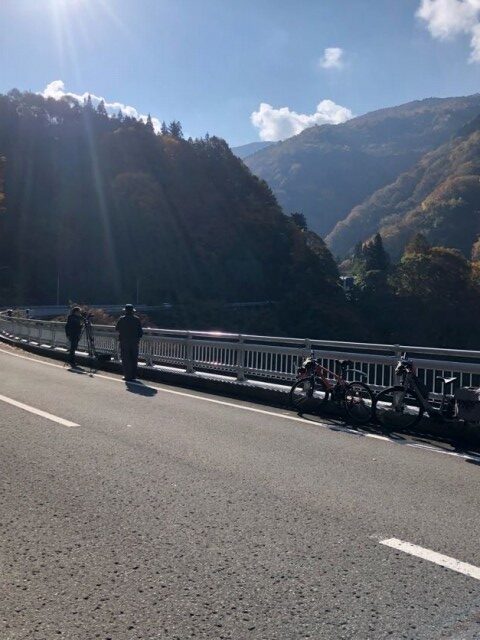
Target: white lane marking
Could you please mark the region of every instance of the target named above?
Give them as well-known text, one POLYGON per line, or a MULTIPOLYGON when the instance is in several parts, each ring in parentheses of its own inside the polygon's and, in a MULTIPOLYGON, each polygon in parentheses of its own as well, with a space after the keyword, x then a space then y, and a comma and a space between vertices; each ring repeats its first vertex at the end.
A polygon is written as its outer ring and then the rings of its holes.
POLYGON ((15 353, 13 353, 9 351, 4 349, 0 349, 0 352, 5 354, 11 356, 30 361, 46 365, 51 367, 63 369, 64 367, 65 369, 64 365, 60 365, 33 358, 15 353))
POLYGON ((26 411, 33 414, 40 416, 49 420, 67 427, 78 427, 78 424, 54 415, 44 411, 23 403, 2 395, 0 395, 0 400, 6 403, 26 411))
POLYGON ((394 538, 379 540, 380 544, 384 545, 389 547, 420 558, 473 578, 480 580, 480 568, 475 566, 458 560, 452 557, 444 555, 420 546, 394 538))
MULTIPOLYGON (((379 434, 369 433, 363 433, 338 425, 331 425, 295 416, 290 413, 280 413, 261 409, 201 396, 191 393, 162 388, 155 385, 149 385, 158 391, 169 394, 181 396, 230 407, 285 419, 331 430, 353 434, 372 439, 376 439, 391 444, 397 444, 413 448, 424 449, 435 453, 472 461, 476 462, 480 462, 480 457, 436 448, 432 446, 414 443, 403 443, 379 434)), ((34 358, 14 353, 0 348, 0 353, 26 360, 39 364, 57 368, 64 369, 64 365, 59 365, 34 358)), ((95 373, 94 377, 124 384, 124 381, 120 378, 103 374, 95 373)), ((131 384, 136 384, 141 387, 144 385, 132 382, 131 384)))
MULTIPOLYGON (((319 425, 326 428, 330 426, 289 414, 285 414, 237 404, 236 403, 209 398, 186 392, 163 388, 151 385, 155 390, 165 393, 189 398, 193 398, 202 401, 243 410, 281 418, 316 426, 319 425)), ((12 353, 0 348, 0 352, 16 357, 38 363, 63 369, 63 366, 50 363, 46 363, 40 360, 12 353)), ((104 379, 124 384, 126 384, 122 379, 102 374, 95 373, 96 378, 104 379)), ((130 382, 129 384, 138 386, 141 388, 145 386, 142 383, 130 382)), ((343 427, 337 427, 341 430, 348 429, 343 427)))

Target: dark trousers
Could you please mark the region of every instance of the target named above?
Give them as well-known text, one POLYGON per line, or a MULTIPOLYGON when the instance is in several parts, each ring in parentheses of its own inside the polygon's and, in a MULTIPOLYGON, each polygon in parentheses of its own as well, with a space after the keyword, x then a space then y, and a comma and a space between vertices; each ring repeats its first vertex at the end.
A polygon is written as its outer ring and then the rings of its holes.
POLYGON ((70 345, 69 352, 69 362, 73 367, 75 364, 75 352, 78 346, 80 336, 77 336, 69 338, 70 345))
POLYGON ((126 380, 134 380, 137 376, 137 371, 139 348, 138 342, 133 343, 127 342, 122 342, 120 346, 121 348, 121 355, 123 372, 126 380))

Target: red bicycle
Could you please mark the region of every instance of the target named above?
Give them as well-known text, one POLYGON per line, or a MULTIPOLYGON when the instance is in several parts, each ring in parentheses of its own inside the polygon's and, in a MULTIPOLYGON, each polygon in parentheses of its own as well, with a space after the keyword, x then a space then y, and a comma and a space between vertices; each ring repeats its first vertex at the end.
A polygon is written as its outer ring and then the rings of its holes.
POLYGON ((358 381, 348 382, 347 377, 350 372, 366 378, 366 373, 352 368, 354 364, 351 360, 336 360, 335 362, 340 368, 340 374, 331 371, 322 365, 320 357, 316 360, 312 349, 310 356, 302 363, 297 372, 298 379, 292 386, 289 396, 291 406, 301 413, 318 410, 325 406, 330 399, 342 406, 346 414, 355 423, 367 423, 372 419, 374 408, 374 395, 370 389, 365 383, 358 381))

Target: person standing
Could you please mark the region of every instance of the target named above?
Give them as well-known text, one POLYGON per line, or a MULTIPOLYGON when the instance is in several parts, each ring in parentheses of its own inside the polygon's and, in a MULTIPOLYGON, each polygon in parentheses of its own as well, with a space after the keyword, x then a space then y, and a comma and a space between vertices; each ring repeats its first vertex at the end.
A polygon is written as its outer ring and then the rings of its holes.
POLYGON ((137 372, 139 348, 139 343, 143 333, 140 320, 135 314, 135 310, 132 304, 126 304, 124 310, 124 315, 119 318, 116 325, 116 330, 119 335, 122 365, 125 381, 131 381, 135 380, 137 376, 137 372))
POLYGON ((80 338, 82 332, 83 324, 80 307, 77 306, 72 308, 67 320, 65 327, 65 333, 70 343, 69 354, 69 362, 72 368, 76 366, 75 354, 80 338))

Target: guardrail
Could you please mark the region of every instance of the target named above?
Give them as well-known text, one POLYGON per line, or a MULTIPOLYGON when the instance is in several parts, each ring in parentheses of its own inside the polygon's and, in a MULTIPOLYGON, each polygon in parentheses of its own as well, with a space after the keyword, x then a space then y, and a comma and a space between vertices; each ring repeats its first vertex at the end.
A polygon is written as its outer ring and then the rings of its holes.
MULTIPOLYGON (((210 332, 157 329, 144 329, 144 336, 140 343, 140 359, 148 366, 169 366, 191 373, 203 371, 214 372, 235 378, 239 381, 250 379, 276 383, 289 383, 294 381, 297 367, 302 360, 313 348, 325 367, 335 371, 335 359, 349 359, 354 360, 355 368, 366 373, 365 381, 374 388, 380 389, 394 383, 393 366, 402 352, 407 352, 415 361, 418 375, 432 394, 441 394, 441 384, 436 380, 436 376, 458 376, 457 386, 480 386, 480 351, 468 351, 397 345, 342 342, 210 332)), ((63 323, 50 321, 30 320, 0 315, 0 333, 15 341, 42 346, 48 349, 66 349, 68 345, 63 323)), ((109 354, 118 359, 119 353, 117 337, 113 326, 94 325, 96 352, 109 354)), ((88 350, 83 336, 79 345, 79 350, 88 350)))

